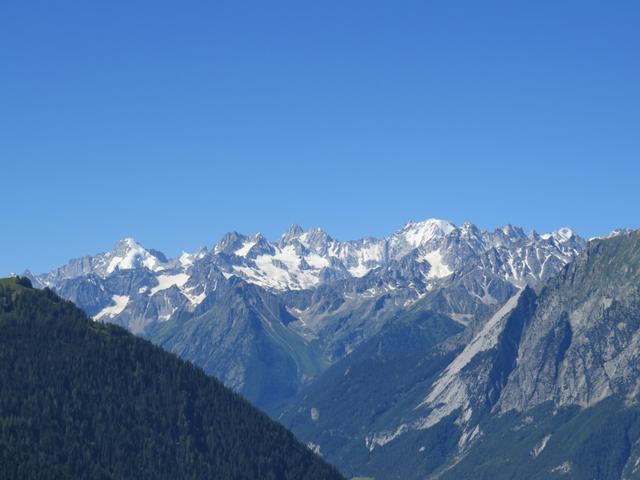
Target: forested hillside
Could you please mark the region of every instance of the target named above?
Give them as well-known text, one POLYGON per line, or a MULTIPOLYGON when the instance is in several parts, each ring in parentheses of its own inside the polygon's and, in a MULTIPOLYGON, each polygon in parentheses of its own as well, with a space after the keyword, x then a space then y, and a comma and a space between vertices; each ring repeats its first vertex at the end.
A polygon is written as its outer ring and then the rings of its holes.
POLYGON ((297 441, 291 433, 196 367, 189 364, 116 326, 92 321, 70 302, 61 299, 49 290, 34 290, 27 279, 0 279, 0 466, 0 479, 80 478, 199 479, 341 479, 340 474, 297 441))

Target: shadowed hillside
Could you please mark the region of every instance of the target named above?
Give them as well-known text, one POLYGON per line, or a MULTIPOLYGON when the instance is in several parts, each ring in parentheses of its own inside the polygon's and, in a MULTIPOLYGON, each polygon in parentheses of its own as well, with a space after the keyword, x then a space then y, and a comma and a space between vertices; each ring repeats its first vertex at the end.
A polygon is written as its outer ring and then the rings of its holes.
POLYGON ((81 478, 199 479, 208 478, 241 479, 341 479, 340 474, 297 441, 291 433, 197 368, 128 333, 123 328, 91 321, 78 308, 47 290, 34 290, 26 279, 0 279, 0 466, 0 479, 81 478))

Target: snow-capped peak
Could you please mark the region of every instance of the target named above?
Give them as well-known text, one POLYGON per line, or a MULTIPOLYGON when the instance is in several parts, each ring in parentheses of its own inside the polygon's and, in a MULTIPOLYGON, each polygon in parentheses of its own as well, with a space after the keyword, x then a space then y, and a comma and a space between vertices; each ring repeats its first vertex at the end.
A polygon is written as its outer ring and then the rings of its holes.
POLYGON ((436 238, 443 237, 452 232, 456 227, 451 223, 447 221, 436 219, 429 219, 422 222, 408 222, 398 234, 402 235, 408 244, 415 248, 424 244, 436 238))
POLYGON ((201 249, 194 253, 186 252, 182 252, 178 258, 178 262, 182 268, 187 268, 193 265, 194 262, 202 258, 206 255, 208 251, 206 247, 202 247, 201 249))
POLYGON ((575 236, 575 232, 571 229, 567 227, 563 227, 553 232, 541 235, 540 237, 545 240, 552 239, 559 243, 564 243, 568 241, 575 236))
POLYGON ((109 274, 113 273, 116 269, 121 270, 125 270, 137 268, 143 266, 152 271, 158 271, 164 268, 162 260, 147 250, 132 238, 128 237, 119 241, 114 248, 108 255, 108 262, 105 273, 109 274))
POLYGON ((334 241, 329 235, 320 228, 316 227, 299 235, 297 239, 300 243, 313 252, 325 255, 330 244, 334 241))
POLYGON ((299 238, 304 232, 301 226, 297 224, 293 224, 286 233, 281 236, 281 244, 288 244, 293 240, 299 238))
POLYGON ((528 237, 521 228, 512 226, 511 224, 508 224, 495 230, 492 235, 492 241, 494 246, 507 246, 516 242, 522 241, 528 237))
POLYGON ((116 247, 117 248, 142 248, 140 244, 134 239, 131 237, 126 237, 117 242, 116 247))
POLYGON ((582 247, 584 242, 569 229, 564 228, 540 237, 533 233, 528 239, 520 228, 507 225, 492 232, 482 230, 472 224, 466 223, 458 227, 445 220, 430 219, 419 222, 410 222, 388 237, 343 241, 335 240, 318 227, 307 231, 294 224, 277 242, 271 243, 260 233, 248 236, 235 232, 227 233, 211 251, 203 250, 196 253, 184 253, 173 259, 167 260, 162 253, 147 249, 130 237, 121 240, 112 251, 91 257, 75 260, 51 273, 39 277, 38 281, 43 285, 52 285, 59 281, 92 273, 104 278, 121 271, 144 268, 158 275, 174 278, 177 274, 187 274, 195 279, 184 288, 194 288, 205 279, 215 284, 219 279, 234 276, 276 291, 307 289, 332 281, 364 277, 376 269, 401 268, 418 276, 420 282, 432 283, 458 272, 468 264, 468 260, 497 249, 492 255, 499 255, 502 260, 496 263, 488 257, 482 261, 518 286, 552 274, 558 265, 567 263, 582 247), (429 269, 421 265, 409 266, 414 258, 421 264, 428 262, 429 269))

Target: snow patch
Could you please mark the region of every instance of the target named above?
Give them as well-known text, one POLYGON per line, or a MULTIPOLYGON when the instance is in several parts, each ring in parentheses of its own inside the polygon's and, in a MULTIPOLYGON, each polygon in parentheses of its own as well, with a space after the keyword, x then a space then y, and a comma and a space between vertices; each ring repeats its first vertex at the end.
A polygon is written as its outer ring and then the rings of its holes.
POLYGON ((325 258, 317 254, 310 254, 304 258, 309 265, 314 268, 319 269, 325 268, 329 266, 330 262, 325 258))
POLYGON ((178 286, 180 289, 188 280, 190 276, 184 273, 181 273, 173 275, 160 275, 157 277, 158 285, 154 287, 150 290, 150 295, 153 295, 158 292, 169 288, 174 285, 178 286))
POLYGON ((203 302, 207 295, 206 290, 202 287, 202 292, 199 294, 192 293, 200 287, 194 286, 189 288, 181 288, 181 292, 189 301, 193 307, 198 305, 203 302))
POLYGON ((240 257, 244 257, 248 254, 251 249, 257 242, 257 240, 253 239, 255 240, 248 240, 244 243, 242 247, 234 252, 235 255, 240 257))
POLYGON ((317 408, 313 407, 310 410, 310 416, 312 420, 312 421, 317 422, 319 419, 319 412, 317 408))
POLYGON ((349 273, 353 276, 359 278, 364 276, 373 269, 381 265, 385 256, 385 250, 382 242, 378 241, 369 240, 362 245, 353 243, 347 244, 343 250, 336 256, 343 262, 347 263, 349 273))
POLYGON ((564 227, 552 232, 540 235, 541 238, 545 240, 553 239, 558 243, 564 243, 568 241, 574 237, 575 233, 571 228, 564 227))
POLYGON ((93 317, 96 321, 106 316, 107 317, 112 318, 119 314, 123 312, 130 300, 129 296, 121 295, 112 295, 112 302, 114 302, 114 305, 108 306, 106 307, 93 317))
POLYGON ((552 473, 558 473, 565 474, 571 472, 572 468, 571 463, 567 461, 566 461, 552 469, 551 470, 552 473))
POLYGON ((195 255, 187 253, 188 252, 183 252, 180 256, 179 258, 179 262, 182 267, 186 268, 190 266, 194 263, 195 255))
POLYGON ((159 315, 158 319, 160 322, 164 322, 170 319, 177 309, 178 308, 173 308, 168 312, 164 314, 160 315, 159 315))
POLYGON ((426 278, 443 278, 448 276, 453 273, 451 269, 443 262, 443 256, 440 250, 436 250, 425 254, 419 260, 426 261, 430 264, 430 268, 426 278))
POLYGON ((538 457, 542 452, 545 448, 549 441, 551 437, 551 434, 547 434, 538 444, 536 444, 531 452, 531 456, 534 458, 538 457))
POLYGON ((321 449, 319 444, 316 444, 312 442, 309 442, 306 444, 307 448, 308 448, 317 455, 321 456, 321 449))
POLYGON ((378 446, 383 446, 388 443, 392 441, 404 433, 410 428, 405 424, 401 424, 395 431, 376 433, 372 435, 365 438, 365 445, 368 450, 372 451, 378 446))
POLYGON ((193 295, 187 292, 183 291, 182 293, 186 296, 192 305, 196 306, 203 302, 206 297, 206 293, 204 292, 198 295, 193 295))
POLYGON ((371 269, 365 266, 366 265, 359 264, 358 266, 354 267, 348 269, 349 273, 354 277, 356 277, 360 278, 365 276, 370 270, 371 269))
POLYGON ((461 436, 458 442, 458 446, 460 450, 463 450, 466 446, 470 444, 482 433, 478 424, 475 428, 470 431, 466 429, 461 436))
POLYGON ((310 288, 318 284, 320 280, 320 273, 322 269, 329 265, 329 261, 318 255, 312 254, 307 257, 301 257, 296 253, 295 246, 288 245, 281 249, 277 247, 274 255, 258 255, 254 261, 255 267, 233 265, 234 272, 252 283, 278 290, 296 290, 310 288), (310 268, 302 268, 302 258, 310 268))

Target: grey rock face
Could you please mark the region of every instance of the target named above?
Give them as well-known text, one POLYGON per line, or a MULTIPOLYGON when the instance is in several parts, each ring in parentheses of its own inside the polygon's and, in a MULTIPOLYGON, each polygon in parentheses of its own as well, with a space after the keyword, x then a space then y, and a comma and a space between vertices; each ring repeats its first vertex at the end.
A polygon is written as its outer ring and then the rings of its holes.
POLYGON ((632 396, 640 392, 640 327, 640 234, 633 233, 591 242, 585 253, 562 272, 559 277, 550 282, 541 293, 535 313, 521 343, 518 354, 518 367, 514 372, 499 404, 501 410, 517 409, 523 410, 547 401, 560 405, 574 404, 589 406, 611 395, 618 394, 632 396))
POLYGON ((560 406, 572 405, 591 406, 614 394, 634 398, 640 391, 640 369, 637 363, 640 337, 640 232, 590 242, 585 252, 545 285, 538 297, 529 288, 513 297, 502 309, 509 308, 486 322, 470 341, 465 341, 465 348, 443 372, 415 411, 422 410, 426 413, 411 424, 414 429, 430 428, 448 415, 457 412, 459 424, 470 431, 476 425, 478 417, 493 411, 526 410, 547 402, 560 406))

